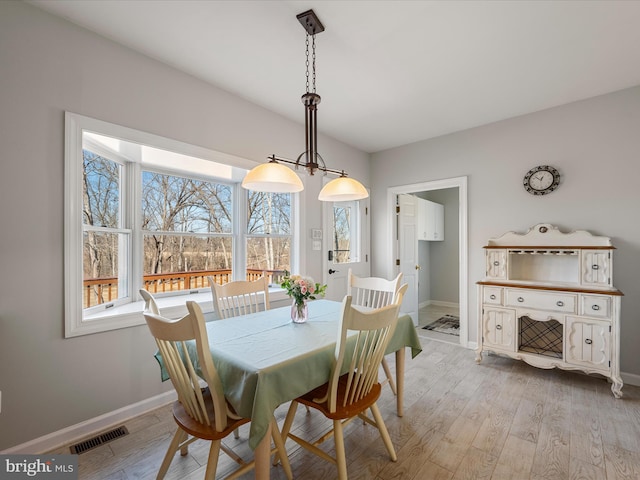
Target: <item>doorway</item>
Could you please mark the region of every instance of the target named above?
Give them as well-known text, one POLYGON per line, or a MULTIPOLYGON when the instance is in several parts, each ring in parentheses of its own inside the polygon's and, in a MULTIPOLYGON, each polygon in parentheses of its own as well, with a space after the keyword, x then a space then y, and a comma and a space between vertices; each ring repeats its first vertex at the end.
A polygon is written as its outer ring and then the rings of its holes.
POLYGON ((327 286, 326 299, 337 301, 342 301, 347 292, 348 271, 352 270, 353 274, 362 277, 367 277, 370 273, 369 254, 370 244, 369 237, 370 228, 369 211, 370 199, 366 198, 361 200, 337 202, 323 202, 323 229, 327 234, 324 239, 323 256, 323 281, 327 286))
MULTIPOLYGON (((425 296, 431 297, 429 292, 421 296, 420 283, 426 288, 437 290, 439 286, 427 270, 432 267, 442 269, 457 268, 457 299, 453 291, 455 287, 449 289, 447 301, 436 302, 443 307, 458 305, 459 314, 459 344, 465 347, 469 346, 468 329, 468 269, 467 246, 468 242, 467 223, 467 176, 388 188, 388 206, 390 231, 389 252, 390 263, 387 277, 392 278, 403 269, 416 277, 414 269, 419 271, 412 301, 415 305, 403 305, 403 310, 415 315, 414 324, 418 325, 418 312, 421 300, 424 305, 425 296), (453 194, 457 194, 457 202, 451 202, 450 207, 445 206, 445 242, 446 240, 447 223, 458 228, 448 229, 457 234, 457 241, 449 242, 448 248, 457 249, 457 261, 450 261, 451 265, 425 265, 424 271, 418 262, 421 248, 417 246, 415 266, 402 261, 396 263, 396 259, 407 259, 407 254, 403 251, 409 244, 403 236, 401 221, 396 209, 399 195, 410 194, 426 199, 445 201, 453 194), (431 278, 432 286, 425 285, 426 278, 431 278), (401 262, 402 266, 396 264, 401 262)), ((424 244, 422 256, 430 248, 424 244)), ((442 297, 443 291, 436 294, 442 297)), ((442 246, 438 245, 434 250, 442 246)))

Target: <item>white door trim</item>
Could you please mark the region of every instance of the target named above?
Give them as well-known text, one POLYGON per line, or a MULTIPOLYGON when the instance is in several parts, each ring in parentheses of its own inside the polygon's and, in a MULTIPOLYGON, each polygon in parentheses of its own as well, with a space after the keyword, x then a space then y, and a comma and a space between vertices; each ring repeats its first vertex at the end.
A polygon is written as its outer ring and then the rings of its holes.
POLYGON ((459 213, 458 217, 459 225, 459 290, 460 322, 460 344, 467 348, 473 348, 469 341, 468 278, 468 257, 467 176, 425 182, 387 188, 387 210, 388 214, 387 221, 389 235, 388 240, 388 263, 387 278, 394 278, 396 269, 395 262, 397 245, 394 237, 396 233, 396 214, 395 210, 396 202, 396 195, 458 187, 459 197, 459 213))

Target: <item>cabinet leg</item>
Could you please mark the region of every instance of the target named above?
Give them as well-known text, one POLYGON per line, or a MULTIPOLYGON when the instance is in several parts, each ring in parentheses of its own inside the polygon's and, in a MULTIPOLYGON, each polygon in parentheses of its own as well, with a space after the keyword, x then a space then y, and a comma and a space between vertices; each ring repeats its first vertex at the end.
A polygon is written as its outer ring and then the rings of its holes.
POLYGON ((613 394, 616 399, 622 398, 623 395, 622 392, 623 383, 620 377, 614 376, 616 377, 611 377, 612 383, 611 389, 613 394))
POLYGON ((476 355, 475 360, 478 365, 482 360, 482 349, 480 348, 476 350, 476 355))

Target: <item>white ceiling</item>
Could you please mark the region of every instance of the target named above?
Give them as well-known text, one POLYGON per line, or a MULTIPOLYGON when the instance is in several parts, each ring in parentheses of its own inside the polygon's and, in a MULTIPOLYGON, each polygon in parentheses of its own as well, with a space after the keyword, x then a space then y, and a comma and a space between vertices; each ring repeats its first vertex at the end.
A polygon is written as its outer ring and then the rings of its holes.
POLYGON ((319 131, 367 152, 374 152, 571 102, 640 84, 640 1, 344 1, 289 1, 91 0, 34 0, 29 2, 42 8, 298 122, 304 123, 304 110, 299 98, 305 91, 305 32, 295 15, 312 8, 327 29, 317 36, 317 92, 323 97, 318 112, 319 131))

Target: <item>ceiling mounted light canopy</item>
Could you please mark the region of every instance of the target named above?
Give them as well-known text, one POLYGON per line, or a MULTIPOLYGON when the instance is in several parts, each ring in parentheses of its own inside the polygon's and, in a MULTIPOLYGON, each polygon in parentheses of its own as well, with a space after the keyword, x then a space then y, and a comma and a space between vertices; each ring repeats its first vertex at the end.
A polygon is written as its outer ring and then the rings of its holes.
POLYGON ((320 201, 345 201, 362 199, 369 196, 364 186, 356 180, 349 178, 344 170, 336 170, 327 168, 323 159, 317 150, 317 106, 322 98, 316 93, 315 42, 315 35, 324 31, 324 27, 312 10, 297 14, 297 18, 306 31, 306 92, 300 97, 305 108, 305 141, 306 149, 295 161, 271 155, 268 163, 262 164, 249 171, 242 183, 243 187, 250 190, 266 192, 291 193, 302 191, 304 187, 298 175, 282 163, 294 164, 296 170, 302 167, 312 176, 317 169, 325 174, 339 175, 323 187, 318 197, 320 201), (309 89, 309 67, 310 63, 312 67, 311 80, 312 90, 309 89), (309 57, 309 40, 310 36, 312 49, 311 63, 309 57))

